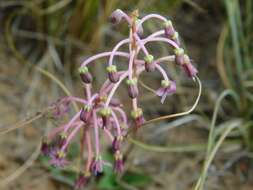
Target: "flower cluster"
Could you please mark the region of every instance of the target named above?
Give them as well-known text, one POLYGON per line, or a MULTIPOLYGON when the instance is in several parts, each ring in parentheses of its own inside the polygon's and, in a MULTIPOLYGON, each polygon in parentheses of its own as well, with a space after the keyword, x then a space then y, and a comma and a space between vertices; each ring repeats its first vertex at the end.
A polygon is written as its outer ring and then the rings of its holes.
POLYGON ((61 112, 65 112, 69 102, 74 101, 79 103, 83 106, 79 112, 75 114, 69 122, 52 130, 47 137, 47 142, 44 142, 41 149, 44 154, 50 156, 50 163, 55 166, 62 167, 69 163, 66 158, 69 145, 77 134, 81 134, 81 148, 87 150, 87 154, 83 154, 86 161, 83 169, 76 182, 76 189, 86 184, 92 175, 97 175, 103 171, 103 166, 108 163, 102 159, 100 148, 101 135, 103 134, 107 137, 111 144, 114 155, 114 170, 121 173, 124 169, 123 152, 122 146, 125 137, 129 129, 135 127, 141 127, 145 120, 143 115, 143 111, 138 105, 139 90, 138 89, 138 80, 143 72, 147 72, 151 73, 157 71, 161 73, 162 78, 161 85, 156 91, 156 95, 161 97, 162 104, 167 96, 176 92, 176 82, 169 77, 161 64, 166 61, 174 61, 185 72, 188 77, 193 78, 197 75, 197 71, 192 64, 190 59, 181 46, 179 36, 171 21, 157 14, 152 14, 139 18, 138 11, 134 11, 129 15, 118 9, 112 13, 110 19, 113 24, 117 24, 122 21, 126 21, 129 27, 129 37, 121 41, 109 52, 103 52, 88 58, 81 65, 79 69, 79 73, 84 86, 85 98, 71 97, 65 97, 62 108, 57 110, 56 115, 60 115, 61 112), (108 65, 106 69, 108 74, 108 78, 104 83, 99 90, 95 92, 92 87, 93 79, 90 69, 96 60, 104 57, 108 57, 108 65), (165 57, 157 58, 146 48, 146 44, 151 42, 164 42, 174 49, 174 54, 165 57), (132 109, 131 113, 126 113, 123 105, 119 99, 115 98, 115 94, 120 85, 126 83, 129 97, 132 103, 132 109), (155 19, 163 23, 162 29, 143 38, 143 23, 151 19, 155 19), (113 61, 115 56, 125 57, 127 61, 127 70, 119 70, 113 61), (129 45, 129 52, 125 52, 119 51, 119 48, 124 45, 129 45), (127 118, 129 114, 132 119, 127 118))

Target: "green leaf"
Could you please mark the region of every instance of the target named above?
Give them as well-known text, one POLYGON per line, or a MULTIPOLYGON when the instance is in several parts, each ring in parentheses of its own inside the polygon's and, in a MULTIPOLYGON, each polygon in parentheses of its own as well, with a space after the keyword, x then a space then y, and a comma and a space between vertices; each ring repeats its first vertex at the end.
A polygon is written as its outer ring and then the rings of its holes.
POLYGON ((144 187, 151 183, 152 182, 152 178, 151 177, 144 174, 131 172, 127 172, 123 177, 122 180, 129 184, 134 186, 137 187, 144 187))

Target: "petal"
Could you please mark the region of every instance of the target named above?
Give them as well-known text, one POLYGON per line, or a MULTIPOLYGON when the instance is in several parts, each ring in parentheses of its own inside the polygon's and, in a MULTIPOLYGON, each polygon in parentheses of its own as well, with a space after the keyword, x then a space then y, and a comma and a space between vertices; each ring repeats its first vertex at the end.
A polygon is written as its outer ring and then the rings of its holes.
POLYGON ((163 96, 165 92, 165 88, 162 87, 160 88, 156 91, 156 95, 159 96, 163 96))

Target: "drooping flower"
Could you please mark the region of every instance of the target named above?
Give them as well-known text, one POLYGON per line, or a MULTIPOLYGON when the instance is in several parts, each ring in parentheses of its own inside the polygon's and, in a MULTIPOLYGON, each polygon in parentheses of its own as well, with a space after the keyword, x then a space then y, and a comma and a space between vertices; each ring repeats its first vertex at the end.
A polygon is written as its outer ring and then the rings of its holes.
POLYGON ((155 70, 155 64, 153 55, 149 54, 144 57, 145 65, 145 69, 147 72, 151 72, 155 70))
POLYGON ((180 45, 179 35, 178 32, 174 32, 173 36, 170 38, 179 45, 180 45))
POLYGON ((143 112, 141 108, 137 108, 137 109, 132 111, 131 114, 131 115, 134 120, 136 127, 139 128, 145 121, 143 114, 143 112))
POLYGON ((123 17, 124 17, 124 13, 121 11, 123 10, 117 9, 114 11, 113 11, 110 17, 110 19, 111 23, 116 24, 120 23, 123 17))
POLYGON ((128 89, 128 93, 129 97, 133 99, 137 97, 139 93, 137 85, 137 79, 135 78, 131 79, 128 79, 127 81, 128 89))
POLYGON ((111 109, 112 108, 106 107, 103 108, 99 111, 101 112, 99 112, 102 118, 103 123, 103 127, 107 127, 110 123, 111 109))
POLYGON ((85 105, 82 109, 80 115, 80 120, 84 122, 85 123, 87 123, 91 117, 92 113, 91 110, 92 110, 91 106, 87 105, 85 105))
POLYGON ((183 68, 188 77, 192 78, 192 77, 196 76, 197 72, 198 73, 197 69, 193 66, 188 55, 184 55, 184 61, 182 65, 183 68))
POLYGON ((51 146, 50 145, 47 141, 43 141, 41 145, 41 153, 46 156, 49 156, 51 151, 51 146))
POLYGON ((114 65, 109 66, 107 67, 108 77, 111 82, 114 83, 118 82, 120 77, 119 73, 117 71, 117 67, 114 65))
POLYGON ((76 181, 75 182, 74 188, 76 189, 80 189, 85 186, 86 186, 88 182, 91 175, 89 172, 87 172, 83 173, 79 174, 79 175, 76 181))
POLYGON ((114 152, 117 152, 115 151, 120 150, 122 144, 123 138, 123 136, 119 135, 121 136, 118 136, 114 137, 114 139, 112 143, 112 148, 114 152))
POLYGON ((79 73, 81 78, 84 83, 91 83, 93 79, 92 75, 91 74, 88 69, 88 67, 84 66, 85 67, 80 67, 79 69, 79 73))
POLYGON ((93 160, 91 164, 91 172, 96 176, 101 173, 103 172, 103 161, 101 157, 99 156, 94 159, 93 160))
POLYGON ((161 98, 161 103, 164 103, 165 99, 166 99, 167 95, 172 94, 176 92, 176 83, 173 81, 166 80, 162 80, 161 82, 161 86, 156 92, 157 95, 163 98, 161 98))
POLYGON ((175 56, 175 63, 179 65, 183 65, 184 61, 184 50, 181 48, 177 48, 174 50, 175 56))
POLYGON ((123 172, 124 167, 123 158, 123 157, 120 151, 116 151, 114 155, 114 160, 115 158, 114 165, 114 171, 119 173, 123 172))
POLYGON ((166 20, 164 23, 164 30, 165 36, 171 39, 172 39, 172 38, 174 35, 175 34, 175 30, 173 26, 171 21, 170 20, 166 20))

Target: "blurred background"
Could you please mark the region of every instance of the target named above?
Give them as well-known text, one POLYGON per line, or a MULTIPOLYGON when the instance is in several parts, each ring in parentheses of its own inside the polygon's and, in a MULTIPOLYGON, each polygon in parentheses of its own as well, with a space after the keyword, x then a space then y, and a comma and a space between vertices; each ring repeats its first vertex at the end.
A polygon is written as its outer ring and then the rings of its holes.
MULTIPOLYGON (((126 1, 112 0, 0 0, 0 153, 0 189, 27 190, 31 189, 42 190, 64 190, 71 189, 77 172, 72 168, 61 170, 50 167, 46 159, 38 155, 38 148, 42 137, 46 132, 69 118, 73 114, 74 108, 65 118, 55 119, 45 112, 46 108, 61 97, 66 96, 65 87, 74 96, 83 96, 82 87, 77 70, 83 60, 89 56, 104 51, 110 51, 118 41, 126 37, 128 33, 126 24, 114 26, 109 23, 108 19, 112 11, 119 8, 128 13, 138 8, 141 16, 156 12, 171 19, 187 51, 199 71, 199 76, 203 85, 203 92, 199 103, 194 112, 186 116, 145 126, 139 133, 136 141, 129 142, 126 163, 126 171, 119 179, 109 168, 98 178, 92 180, 86 189, 103 190, 134 190, 138 189, 153 190, 181 190, 194 189, 201 176, 206 179, 204 189, 211 190, 248 190, 253 189, 252 155, 253 145, 253 84, 253 4, 252 0, 149 0, 130 0, 126 1), (206 150, 210 147, 210 155, 206 150)), ((146 118, 152 118, 167 114, 188 110, 195 101, 198 91, 196 84, 182 77, 174 67, 168 66, 168 70, 180 86, 176 95, 168 98, 164 105, 159 103, 159 98, 141 88, 141 104, 146 118)), ((93 66, 92 72, 95 76, 95 85, 99 86, 106 76, 105 65, 106 60, 102 60, 93 66)), ((144 76, 143 81, 155 88, 161 79, 155 73, 154 78, 144 76)), ((152 21, 144 25, 144 29, 149 33, 163 27, 152 21)), ((150 48, 160 55, 167 56, 168 50, 162 44, 150 48)), ((78 154, 78 148, 74 143, 70 157, 75 160, 78 154)), ((121 89, 118 96, 126 100, 125 90, 121 89)), ((107 156, 112 157, 108 151, 107 156)))

